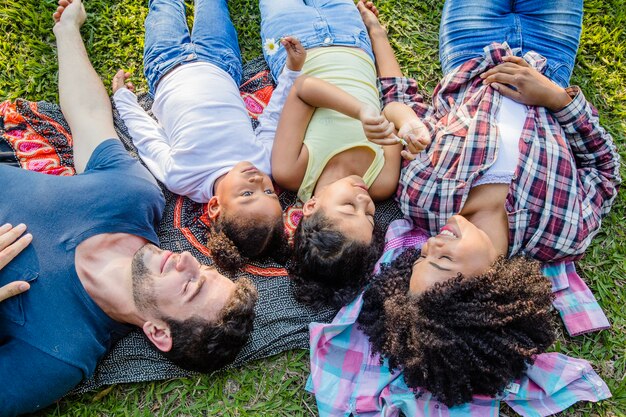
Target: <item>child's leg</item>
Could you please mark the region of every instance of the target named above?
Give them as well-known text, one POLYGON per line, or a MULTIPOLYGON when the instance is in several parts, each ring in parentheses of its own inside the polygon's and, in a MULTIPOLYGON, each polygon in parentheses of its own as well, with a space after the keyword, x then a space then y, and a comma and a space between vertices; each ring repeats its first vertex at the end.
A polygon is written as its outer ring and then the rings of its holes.
POLYGON ((483 55, 483 48, 493 42, 501 43, 505 41, 513 48, 521 47, 519 40, 518 25, 516 25, 516 15, 512 12, 512 0, 446 0, 443 10, 439 36, 439 56, 444 75, 456 67, 469 59, 483 55))
POLYGON ((144 63, 144 73, 149 85, 150 92, 154 95, 157 84, 163 75, 180 63, 194 59, 189 56, 192 52, 191 41, 186 21, 185 5, 183 0, 149 0, 149 12, 145 22, 144 63))
POLYGON ((547 68, 544 73, 549 78, 563 87, 567 87, 572 72, 579 43, 582 28, 583 6, 583 0, 517 0, 514 5, 514 10, 519 18, 521 30, 522 49, 523 53, 533 50, 547 58, 547 68))
POLYGON ((231 20, 226 0, 195 0, 195 9, 194 24, 191 35, 195 53, 200 60, 212 63, 230 74, 237 84, 240 83, 242 71, 241 55, 236 31, 231 20))

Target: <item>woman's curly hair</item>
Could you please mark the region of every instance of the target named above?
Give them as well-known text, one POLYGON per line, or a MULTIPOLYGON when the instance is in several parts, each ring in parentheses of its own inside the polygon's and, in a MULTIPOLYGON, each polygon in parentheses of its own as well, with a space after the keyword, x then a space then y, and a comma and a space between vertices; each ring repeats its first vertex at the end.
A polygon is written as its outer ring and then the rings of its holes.
POLYGON ((551 310, 552 295, 550 282, 541 274, 539 262, 523 257, 499 258, 484 275, 476 277, 465 277, 460 274, 442 283, 438 283, 419 295, 409 294, 409 285, 413 263, 419 254, 419 250, 409 249, 391 264, 383 265, 364 295, 364 304, 358 320, 359 326, 369 338, 373 351, 389 358, 389 364, 392 369, 401 368, 407 385, 415 389, 426 388, 440 401, 449 406, 469 402, 475 394, 494 396, 502 392, 510 381, 523 375, 528 364, 532 364, 536 355, 545 351, 555 340, 551 310))
POLYGON ((227 272, 232 273, 238 270, 249 261, 266 257, 270 257, 280 263, 285 263, 288 257, 288 247, 282 217, 273 221, 269 221, 261 219, 234 219, 222 214, 211 226, 208 237, 207 246, 211 253, 212 260, 221 269, 227 272))
POLYGON ((363 287, 382 251, 384 243, 384 233, 379 227, 375 226, 371 243, 367 244, 358 241, 350 240, 334 227, 330 221, 319 211, 310 216, 302 218, 295 232, 293 254, 288 266, 289 271, 293 278, 295 298, 300 302, 317 309, 327 307, 339 308, 348 303, 356 296, 363 287))
POLYGON ((254 308, 258 297, 257 290, 249 279, 240 278, 236 283, 236 289, 221 312, 217 321, 210 321, 198 316, 194 316, 184 321, 180 321, 170 317, 163 318, 170 328, 172 340, 172 347, 170 351, 161 353, 175 364, 187 370, 208 373, 222 368, 232 362, 248 340, 253 328, 253 322, 255 315, 254 308))

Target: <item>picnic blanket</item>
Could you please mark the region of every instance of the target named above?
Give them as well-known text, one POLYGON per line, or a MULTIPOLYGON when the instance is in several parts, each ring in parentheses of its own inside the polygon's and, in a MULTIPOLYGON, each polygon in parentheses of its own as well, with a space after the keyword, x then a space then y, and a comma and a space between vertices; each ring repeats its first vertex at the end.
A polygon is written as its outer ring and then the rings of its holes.
MULTIPOLYGON (((234 279, 244 276, 251 278, 259 292, 253 335, 230 367, 234 367, 291 349, 307 349, 309 344, 309 322, 330 322, 336 313, 333 309, 313 310, 295 301, 291 282, 283 265, 268 261, 248 264, 234 279)), ((70 130, 58 106, 54 103, 17 101, 0 103, 0 162, 21 166, 26 169, 54 175, 74 175, 70 130)), ((193 375, 168 361, 147 341, 140 330, 136 330, 120 341, 103 359, 92 377, 82 382, 73 392, 86 392, 108 384, 166 379, 193 375)), ((176 252, 189 251, 203 264, 212 263, 205 245, 209 221, 204 206, 183 197, 175 195, 164 189, 166 208, 157 232, 162 248, 176 252)), ((264 60, 260 58, 245 64, 243 81, 240 90, 253 124, 268 102, 273 90, 272 80, 264 60)), ((294 193, 281 193, 280 200, 285 212, 285 227, 292 233, 301 215, 294 193)), ((376 219, 383 227, 402 215, 391 200, 378 205, 376 219)), ((114 110, 115 127, 120 138, 131 155, 138 157, 125 125, 114 110)), ((144 94, 138 97, 143 109, 150 110, 152 103, 151 96, 144 94)))

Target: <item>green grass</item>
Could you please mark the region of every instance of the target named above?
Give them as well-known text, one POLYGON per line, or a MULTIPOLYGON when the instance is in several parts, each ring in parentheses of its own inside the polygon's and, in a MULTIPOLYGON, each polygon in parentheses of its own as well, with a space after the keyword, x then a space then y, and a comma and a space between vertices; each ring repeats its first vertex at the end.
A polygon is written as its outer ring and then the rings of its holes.
MULTIPOLYGON (((153 383, 118 385, 100 391, 65 399, 43 411, 38 415, 208 415, 255 415, 282 416, 317 415, 314 399, 303 390, 309 368, 307 352, 288 352, 273 358, 253 363, 240 369, 221 372, 215 375, 153 383)), ((623 305, 626 300, 626 229, 625 225, 626 197, 622 190, 612 212, 585 257, 579 264, 579 271, 589 284, 612 323, 612 329, 587 336, 572 338, 560 336, 555 350, 589 360, 610 387, 614 397, 598 404, 579 403, 562 414, 566 416, 626 416, 626 310, 623 305)), ((572 83, 581 86, 587 98, 598 107, 603 125, 613 134, 622 156, 626 159, 626 0, 586 0, 583 36, 572 83)), ((50 16, 55 7, 53 0, 23 0, 0 3, 0 97, 12 99, 21 97, 32 100, 57 100, 56 72, 57 68, 50 16)), ((147 2, 136 0, 87 0, 89 19, 82 32, 94 65, 107 86, 117 67, 130 70, 139 89, 147 89, 142 74, 143 23, 147 10, 147 2)), ((378 4, 404 71, 417 79, 422 89, 429 95, 441 77, 437 56, 437 36, 442 0, 379 0, 378 4)), ((259 31, 260 18, 256 1, 249 0, 230 0, 231 12, 239 33, 244 61, 261 55, 259 31)), ((512 411, 504 407, 503 414, 514 415, 512 411)))

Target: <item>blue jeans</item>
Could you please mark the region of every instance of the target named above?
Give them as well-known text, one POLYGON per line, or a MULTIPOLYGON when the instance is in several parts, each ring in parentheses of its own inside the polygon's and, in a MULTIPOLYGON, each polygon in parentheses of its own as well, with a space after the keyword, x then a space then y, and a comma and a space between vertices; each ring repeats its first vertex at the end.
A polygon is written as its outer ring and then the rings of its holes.
POLYGON ((226 0, 195 0, 194 26, 190 35, 187 24, 184 0, 149 0, 149 12, 145 22, 144 71, 151 93, 154 95, 158 82, 165 74, 178 65, 198 61, 209 62, 229 73, 236 83, 240 83, 242 71, 242 61, 236 31, 231 21, 226 0))
MULTIPOLYGON (((259 5, 261 13, 261 32, 262 44, 267 39, 273 38, 278 42, 279 38, 286 36, 294 36, 298 38, 306 49, 322 46, 344 46, 361 48, 374 59, 370 40, 362 20, 353 0, 260 0, 259 5)), ((285 49, 281 46, 275 54, 270 56, 264 51, 264 55, 274 78, 278 79, 287 58, 285 49)))
POLYGON ((439 54, 443 73, 446 74, 467 60, 483 55, 483 48, 493 42, 507 42, 512 49, 519 48, 522 54, 532 50, 547 58, 547 65, 544 75, 565 88, 569 83, 578 47, 582 26, 583 0, 446 0, 443 11, 439 37, 439 54))

